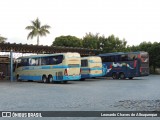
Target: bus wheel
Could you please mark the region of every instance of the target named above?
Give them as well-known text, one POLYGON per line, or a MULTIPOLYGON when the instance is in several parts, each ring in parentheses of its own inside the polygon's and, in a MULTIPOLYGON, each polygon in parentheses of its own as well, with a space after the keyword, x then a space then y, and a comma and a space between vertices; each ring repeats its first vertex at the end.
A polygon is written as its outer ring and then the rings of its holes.
POLYGON ((42 81, 43 83, 47 83, 48 81, 46 76, 42 76, 42 81))
POLYGON ((133 79, 133 77, 129 77, 129 79, 133 79))
POLYGON ((117 74, 115 73, 113 73, 112 76, 113 79, 116 79, 117 78, 117 74))
POLYGON ((50 76, 48 76, 48 82, 51 83, 53 82, 53 78, 50 74, 50 76))
POLYGON ((120 79, 125 79, 125 77, 124 73, 120 73, 119 76, 120 79))

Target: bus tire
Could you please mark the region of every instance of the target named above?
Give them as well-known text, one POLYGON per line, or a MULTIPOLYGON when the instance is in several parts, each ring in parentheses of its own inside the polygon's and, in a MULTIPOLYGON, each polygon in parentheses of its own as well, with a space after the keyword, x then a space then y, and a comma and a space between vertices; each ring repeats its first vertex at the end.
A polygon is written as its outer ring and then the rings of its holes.
POLYGON ((48 83, 48 80, 46 76, 44 74, 42 77, 42 82, 44 83, 48 83))
POLYGON ((124 73, 120 73, 119 76, 120 79, 125 79, 125 74, 124 73))
POLYGON ((53 83, 53 79, 52 75, 49 75, 48 77, 48 81, 49 83, 53 83))
POLYGON ((129 77, 129 79, 133 79, 133 77, 129 77))
POLYGON ((113 79, 117 79, 117 75, 114 71, 114 73, 112 73, 112 77, 113 79))

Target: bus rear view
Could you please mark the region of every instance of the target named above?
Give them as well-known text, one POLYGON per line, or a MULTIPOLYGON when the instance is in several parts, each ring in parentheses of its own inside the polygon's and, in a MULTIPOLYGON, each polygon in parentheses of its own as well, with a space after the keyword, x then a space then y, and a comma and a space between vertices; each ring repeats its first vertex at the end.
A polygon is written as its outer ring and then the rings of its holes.
MULTIPOLYGON (((144 76, 148 76, 149 74, 149 54, 146 52, 138 52, 140 53, 133 52, 134 55, 134 53, 137 54, 137 61, 134 62, 137 62, 137 68, 136 73, 136 77, 144 76)), ((135 64, 136 66, 136 63, 135 64)))
POLYGON ((82 57, 81 60, 81 80, 86 80, 84 79, 90 78, 101 77, 103 75, 102 66, 102 61, 100 57, 95 56, 91 56, 89 57, 82 57))

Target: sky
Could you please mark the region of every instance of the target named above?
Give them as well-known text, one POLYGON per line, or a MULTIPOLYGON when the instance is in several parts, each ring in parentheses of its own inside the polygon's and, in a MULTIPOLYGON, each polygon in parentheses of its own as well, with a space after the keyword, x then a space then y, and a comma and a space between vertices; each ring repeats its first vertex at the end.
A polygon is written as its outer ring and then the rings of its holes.
POLYGON ((51 45, 55 38, 64 35, 70 35, 75 36, 79 38, 84 38, 85 34, 90 32, 94 34, 98 33, 107 37, 112 34, 121 39, 125 39, 128 45, 137 45, 144 41, 149 42, 160 42, 160 0, 0 0, 0 35, 7 38, 7 42, 14 43, 32 44, 36 44, 36 38, 27 40, 27 36, 29 31, 24 29, 26 26, 31 25, 31 21, 36 19, 38 17, 40 20, 42 25, 47 24, 51 26, 50 33, 45 37, 40 37, 40 45, 51 45))

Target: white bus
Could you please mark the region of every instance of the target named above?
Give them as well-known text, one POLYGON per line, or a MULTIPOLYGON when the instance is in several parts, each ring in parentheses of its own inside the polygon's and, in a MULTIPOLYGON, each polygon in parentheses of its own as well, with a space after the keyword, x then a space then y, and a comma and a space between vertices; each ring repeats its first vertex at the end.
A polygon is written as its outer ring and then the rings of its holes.
POLYGON ((66 53, 49 54, 37 55, 36 55, 21 57, 16 60, 15 70, 14 75, 17 80, 28 80, 37 81, 41 81, 45 83, 50 83, 54 81, 60 81, 65 83, 66 82, 72 80, 78 80, 81 78, 80 71, 81 62, 80 55, 79 53, 69 53, 70 52, 66 53))
POLYGON ((85 80, 87 78, 91 78, 103 76, 102 65, 102 61, 100 57, 96 56, 92 56, 88 57, 82 57, 81 60, 81 80, 85 80))

